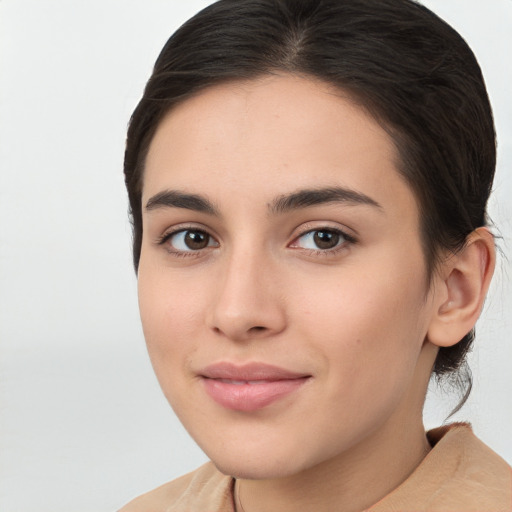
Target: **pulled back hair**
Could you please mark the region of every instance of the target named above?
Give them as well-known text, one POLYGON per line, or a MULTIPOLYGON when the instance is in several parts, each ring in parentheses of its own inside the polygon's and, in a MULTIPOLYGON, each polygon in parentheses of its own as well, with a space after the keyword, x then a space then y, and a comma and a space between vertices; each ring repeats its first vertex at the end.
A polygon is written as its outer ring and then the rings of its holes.
MULTIPOLYGON (((487 224, 486 205, 491 190, 496 161, 496 145, 492 112, 480 68, 472 51, 457 32, 428 9, 412 0, 219 0, 190 19, 170 38, 159 55, 143 96, 131 117, 127 139, 124 168, 133 232, 133 261, 137 272, 140 257, 142 237, 142 191, 145 160, 150 143, 161 120, 173 107, 208 87, 234 80, 248 80, 275 73, 289 73, 321 80, 340 89, 371 114, 391 136, 399 154, 398 170, 414 192, 420 210, 421 236, 429 279, 445 251, 455 252, 463 248, 469 234, 477 228, 487 224)), ((433 370, 438 379, 447 376, 461 384, 465 401, 471 388, 471 376, 465 360, 474 338, 472 330, 457 345, 440 348, 433 370)))

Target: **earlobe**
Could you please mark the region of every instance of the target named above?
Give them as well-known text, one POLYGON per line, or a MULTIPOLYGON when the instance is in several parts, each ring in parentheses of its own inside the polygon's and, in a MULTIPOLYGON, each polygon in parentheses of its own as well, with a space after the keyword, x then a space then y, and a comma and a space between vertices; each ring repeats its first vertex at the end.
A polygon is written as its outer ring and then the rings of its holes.
POLYGON ((459 342, 474 326, 480 314, 494 270, 495 262, 495 250, 494 239, 488 228, 480 227, 469 235, 465 246, 459 251, 446 260, 440 273, 443 277, 436 283, 434 301, 438 300, 427 334, 427 339, 432 343, 440 347, 452 346, 459 342))

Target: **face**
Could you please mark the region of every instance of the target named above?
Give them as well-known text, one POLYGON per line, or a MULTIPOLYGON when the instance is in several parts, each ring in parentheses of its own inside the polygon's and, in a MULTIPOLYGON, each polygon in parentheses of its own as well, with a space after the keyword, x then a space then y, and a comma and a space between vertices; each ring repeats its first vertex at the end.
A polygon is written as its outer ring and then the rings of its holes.
POLYGON ((320 82, 289 76, 274 76, 254 81, 213 87, 177 106, 161 123, 149 148, 143 186, 143 238, 139 272, 139 297, 142 322, 151 360, 165 395, 190 434, 224 473, 249 478, 266 478, 295 474, 367 446, 372 438, 410 421, 413 411, 420 412, 431 363, 421 363, 433 302, 426 287, 425 264, 420 241, 418 209, 412 192, 397 172, 397 153, 388 135, 374 120, 341 93, 320 82))

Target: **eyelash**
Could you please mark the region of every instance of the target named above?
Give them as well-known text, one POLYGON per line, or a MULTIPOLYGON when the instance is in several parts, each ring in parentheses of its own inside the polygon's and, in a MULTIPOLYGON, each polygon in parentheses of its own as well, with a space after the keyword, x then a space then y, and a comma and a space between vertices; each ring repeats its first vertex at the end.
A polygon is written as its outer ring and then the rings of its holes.
MULTIPOLYGON (((353 236, 338 228, 324 226, 311 229, 307 229, 294 238, 292 242, 287 246, 296 249, 301 249, 311 255, 329 256, 334 255, 343 250, 347 249, 347 245, 353 245, 357 243, 357 239, 353 236), (298 240, 313 233, 321 233, 321 232, 334 234, 340 236, 343 240, 334 247, 326 249, 310 249, 304 248, 294 245, 298 240)), ((191 232, 200 233, 214 240, 216 239, 205 230, 192 226, 188 227, 184 226, 165 233, 156 240, 157 245, 164 245, 175 236, 181 233, 191 232)), ((199 257, 208 246, 198 250, 191 249, 187 251, 175 249, 169 244, 165 249, 175 257, 199 257)))
MULTIPOLYGON (((205 235, 211 239, 215 240, 213 236, 209 234, 207 230, 192 226, 184 226, 165 233, 155 241, 159 245, 164 245, 175 236, 181 233, 191 232, 200 233, 205 235)), ((173 248, 169 243, 165 249, 172 255, 176 257, 197 257, 201 255, 204 249, 193 250, 185 251, 173 248)))
POLYGON ((339 252, 347 249, 349 245, 353 245, 357 243, 357 239, 339 228, 337 228, 326 226, 318 227, 307 229, 297 236, 288 247, 301 249, 311 255, 324 257, 333 256, 339 252), (308 235, 316 233, 322 233, 322 232, 336 235, 341 237, 342 239, 337 245, 331 248, 323 249, 319 248, 315 249, 302 248, 295 245, 298 240, 308 235))

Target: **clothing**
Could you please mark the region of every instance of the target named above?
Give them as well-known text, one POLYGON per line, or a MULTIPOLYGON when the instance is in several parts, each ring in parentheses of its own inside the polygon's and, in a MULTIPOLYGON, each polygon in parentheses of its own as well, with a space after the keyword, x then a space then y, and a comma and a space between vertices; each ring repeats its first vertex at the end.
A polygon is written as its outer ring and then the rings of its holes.
MULTIPOLYGON (((459 423, 428 431, 427 436, 433 448, 418 467, 401 485, 365 512, 512 512, 512 468, 474 435, 469 425, 459 423)), ((156 489, 136 499, 124 507, 120 512, 234 512, 234 479, 219 472, 211 462, 196 470, 156 489)))

